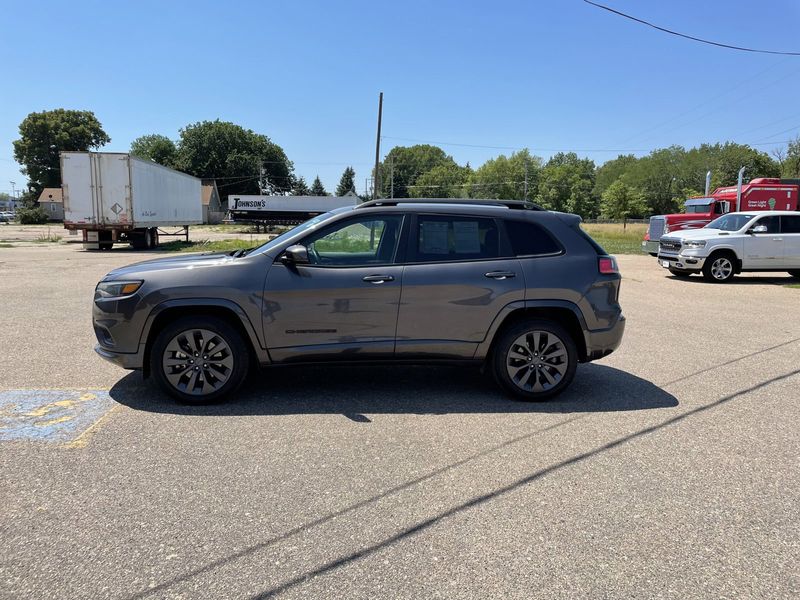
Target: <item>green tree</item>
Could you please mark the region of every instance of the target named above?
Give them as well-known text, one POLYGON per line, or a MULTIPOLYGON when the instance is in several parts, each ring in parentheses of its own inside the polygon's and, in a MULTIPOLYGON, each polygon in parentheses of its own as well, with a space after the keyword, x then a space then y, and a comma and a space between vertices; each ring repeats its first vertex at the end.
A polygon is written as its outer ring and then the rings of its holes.
POLYGON ((431 145, 416 145, 408 147, 396 146, 390 150, 383 162, 379 164, 379 189, 381 197, 410 198, 409 186, 415 185, 418 178, 438 165, 446 163, 455 164, 452 158, 447 155, 442 149, 431 145))
POLYGON ((645 216, 648 208, 640 192, 631 187, 620 179, 610 185, 603 194, 601 204, 601 212, 603 217, 611 219, 622 219, 624 223, 628 218, 645 216))
POLYGON ((305 196, 312 195, 310 190, 303 176, 300 176, 294 180, 294 183, 292 187, 291 194, 293 196, 305 196))
POLYGON ((45 187, 59 187, 61 183, 59 152, 64 151, 85 151, 99 148, 111 140, 102 128, 101 124, 92 112, 61 109, 56 110, 30 113, 21 123, 19 127, 20 139, 13 142, 15 160, 22 165, 21 172, 29 177, 30 196, 36 198, 45 187))
POLYGON ((589 159, 581 159, 574 153, 556 153, 542 168, 539 174, 538 190, 536 201, 544 207, 553 210, 576 213, 585 218, 594 217, 599 212, 598 201, 594 194, 595 178, 595 163, 589 159))
POLYGON ((343 196, 351 191, 355 192, 355 170, 350 166, 345 168, 339 183, 336 189, 336 196, 343 196))
POLYGON ((789 141, 786 150, 781 149, 775 152, 776 157, 780 168, 781 176, 787 178, 800 178, 800 135, 793 140, 789 141))
POLYGON ((132 142, 130 150, 131 154, 144 159, 153 161, 164 166, 172 167, 174 163, 177 152, 177 147, 174 142, 165 136, 157 134, 151 134, 138 137, 132 142))
POLYGON ((311 187, 310 191, 310 195, 315 196, 327 196, 328 194, 323 185, 318 175, 317 175, 314 180, 311 187))
POLYGON ((599 198, 607 188, 618 179, 631 170, 638 160, 632 153, 627 155, 620 155, 615 158, 604 163, 596 169, 595 184, 595 193, 599 198))
POLYGON ((181 130, 177 153, 175 157, 175 168, 200 178, 218 178, 218 188, 224 188, 223 194, 258 194, 263 189, 276 193, 289 192, 294 181, 293 166, 281 147, 271 141, 268 137, 230 122, 216 120, 199 122, 187 126, 181 130))
POLYGON ((454 162, 445 162, 434 167, 417 178, 415 184, 409 188, 410 196, 416 198, 463 198, 468 196, 466 188, 466 184, 471 173, 470 166, 461 167, 454 162))
POLYGON ((528 191, 527 198, 536 198, 540 171, 542 167, 542 159, 531 155, 527 149, 523 149, 508 156, 502 155, 487 161, 473 172, 470 176, 467 185, 470 197, 479 198, 514 199, 523 199, 525 195, 525 180, 527 171, 528 191))

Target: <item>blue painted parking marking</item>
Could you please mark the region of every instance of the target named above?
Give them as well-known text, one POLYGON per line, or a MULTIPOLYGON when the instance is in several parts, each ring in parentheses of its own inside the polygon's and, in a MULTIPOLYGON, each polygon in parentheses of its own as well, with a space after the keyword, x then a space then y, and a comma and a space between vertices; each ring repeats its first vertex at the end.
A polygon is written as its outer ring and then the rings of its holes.
POLYGON ((0 392, 0 441, 11 440, 36 440, 52 442, 68 442, 76 440, 101 420, 108 411, 116 405, 107 391, 99 390, 80 391, 72 390, 12 390, 0 392))

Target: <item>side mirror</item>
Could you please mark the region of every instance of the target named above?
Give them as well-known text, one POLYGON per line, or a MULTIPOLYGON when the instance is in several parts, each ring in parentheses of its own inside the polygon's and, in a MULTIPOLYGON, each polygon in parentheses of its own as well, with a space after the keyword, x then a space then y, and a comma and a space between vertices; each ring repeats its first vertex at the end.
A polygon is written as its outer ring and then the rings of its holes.
POLYGON ((767 233, 768 229, 766 225, 757 225, 751 229, 751 232, 755 234, 760 233, 767 233))
POLYGON ((289 246, 280 257, 280 260, 285 264, 309 264, 308 251, 305 246, 296 243, 295 245, 289 246))

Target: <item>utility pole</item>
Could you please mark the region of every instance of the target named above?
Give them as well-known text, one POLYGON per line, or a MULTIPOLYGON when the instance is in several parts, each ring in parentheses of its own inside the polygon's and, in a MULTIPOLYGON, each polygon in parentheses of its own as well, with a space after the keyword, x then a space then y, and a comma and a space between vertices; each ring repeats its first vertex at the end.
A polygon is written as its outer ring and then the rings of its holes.
POLYGON ((393 196, 394 190, 394 177, 393 160, 393 156, 391 156, 390 159, 390 163, 391 167, 390 168, 391 193, 390 198, 392 198, 393 200, 394 194, 393 196))
POLYGON ((527 201, 528 197, 528 161, 526 156, 525 161, 525 168, 524 189, 524 200, 527 201))
POLYGON ((382 114, 383 92, 380 92, 379 97, 379 103, 376 144, 375 163, 373 199, 377 199, 380 182, 379 170, 380 150, 381 134, 382 114))

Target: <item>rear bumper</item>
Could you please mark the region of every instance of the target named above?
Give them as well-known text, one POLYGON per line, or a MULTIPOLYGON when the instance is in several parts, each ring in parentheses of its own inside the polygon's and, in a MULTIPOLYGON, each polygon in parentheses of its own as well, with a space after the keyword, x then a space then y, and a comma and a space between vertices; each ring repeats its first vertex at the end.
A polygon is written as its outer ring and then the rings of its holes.
POLYGON ((587 354, 587 362, 599 359, 608 355, 618 348, 622 340, 626 324, 626 318, 621 314, 615 325, 608 329, 589 331, 585 331, 585 335, 587 354))
POLYGON ((131 353, 122 353, 109 350, 97 344, 95 347, 95 352, 104 359, 116 365, 125 369, 142 369, 143 365, 143 352, 131 353))

